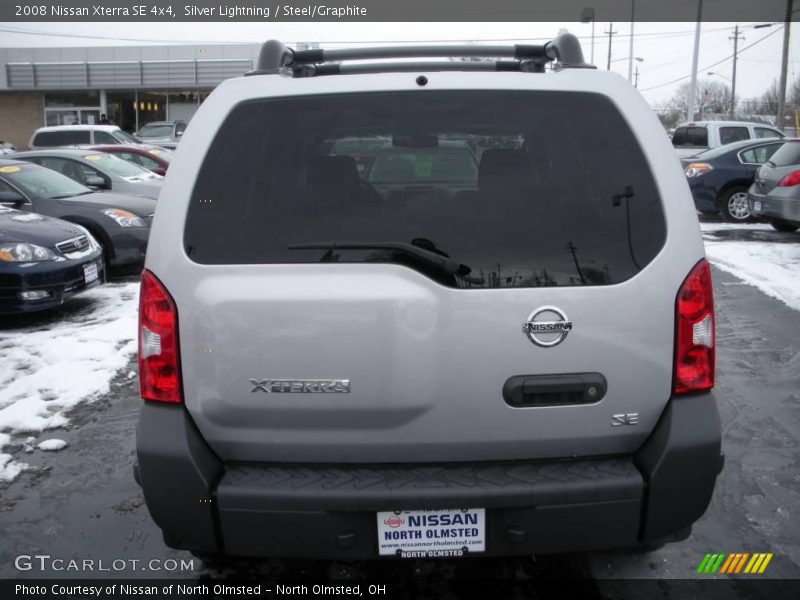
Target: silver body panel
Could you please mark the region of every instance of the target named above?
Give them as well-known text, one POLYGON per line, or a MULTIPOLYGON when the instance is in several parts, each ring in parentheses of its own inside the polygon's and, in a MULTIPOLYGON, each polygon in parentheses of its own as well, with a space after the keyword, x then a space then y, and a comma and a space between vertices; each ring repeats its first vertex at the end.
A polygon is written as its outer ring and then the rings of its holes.
POLYGON ((262 97, 416 89, 417 73, 356 75, 299 79, 269 75, 230 80, 221 85, 200 108, 175 155, 163 187, 164 198, 153 223, 146 264, 172 294, 178 308, 182 376, 186 405, 201 434, 223 460, 342 463, 429 462, 585 456, 634 452, 650 434, 671 395, 675 295, 684 278, 704 254, 696 213, 683 172, 663 129, 645 102, 622 77, 602 71, 566 71, 548 74, 427 72, 429 90, 588 90, 608 96, 627 119, 649 163, 663 203, 667 232, 666 246, 644 270, 626 282, 610 286, 465 290, 444 287, 411 269, 394 264, 200 265, 187 258, 182 242, 188 202, 201 164, 226 116, 239 102, 262 97), (502 385, 512 375, 601 372, 609 382, 604 400, 590 405, 513 408, 503 402, 502 385), (574 324, 567 337, 555 347, 533 345, 521 326, 535 308, 557 306, 574 324), (252 380, 350 380, 350 393, 252 393, 252 380), (613 427, 613 415, 638 413, 636 424, 613 427))

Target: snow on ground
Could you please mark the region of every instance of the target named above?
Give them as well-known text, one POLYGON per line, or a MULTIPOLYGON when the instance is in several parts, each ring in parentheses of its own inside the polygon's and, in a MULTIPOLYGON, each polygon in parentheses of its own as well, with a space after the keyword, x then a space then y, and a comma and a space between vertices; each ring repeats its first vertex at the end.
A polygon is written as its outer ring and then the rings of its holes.
POLYGON ((68 421, 66 414, 72 407, 84 401, 91 400, 109 391, 111 381, 119 371, 128 366, 129 360, 136 350, 138 283, 104 284, 76 298, 75 302, 87 303, 72 311, 66 310, 61 314, 42 318, 41 324, 19 329, 0 330, 0 481, 12 481, 26 466, 1 451, 11 443, 22 443, 13 434, 34 433, 66 425, 68 421))
POLYGON ((67 446, 67 442, 63 440, 59 439, 48 439, 38 444, 37 448, 44 451, 57 451, 62 449, 67 446))
POLYGON ((703 223, 701 227, 704 237, 707 256, 712 263, 719 268, 730 273, 748 284, 755 286, 767 295, 780 300, 795 310, 800 310, 800 233, 790 234, 780 234, 768 225, 760 224, 735 225, 729 224, 703 223), (726 232, 738 229, 746 237, 748 229, 756 234, 751 238, 729 239, 714 235, 715 231, 726 232), (791 236, 796 236, 796 242, 791 236))

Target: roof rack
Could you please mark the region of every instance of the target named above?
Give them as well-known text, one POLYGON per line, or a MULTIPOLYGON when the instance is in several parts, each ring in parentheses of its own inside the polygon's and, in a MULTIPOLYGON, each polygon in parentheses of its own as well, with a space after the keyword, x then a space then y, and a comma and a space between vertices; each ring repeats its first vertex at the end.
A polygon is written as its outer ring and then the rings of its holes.
POLYGON ((563 32, 553 40, 542 45, 475 45, 471 44, 437 45, 295 50, 276 40, 269 40, 263 44, 259 54, 257 68, 245 75, 274 74, 278 73, 298 77, 305 77, 325 75, 428 70, 433 71, 451 70, 458 71, 516 71, 540 73, 545 71, 545 64, 556 61, 553 69, 578 68, 593 69, 597 67, 585 63, 580 43, 574 35, 563 32), (358 64, 344 64, 348 61, 374 61, 382 59, 401 59, 444 58, 506 58, 512 60, 476 61, 451 61, 362 62, 358 64))

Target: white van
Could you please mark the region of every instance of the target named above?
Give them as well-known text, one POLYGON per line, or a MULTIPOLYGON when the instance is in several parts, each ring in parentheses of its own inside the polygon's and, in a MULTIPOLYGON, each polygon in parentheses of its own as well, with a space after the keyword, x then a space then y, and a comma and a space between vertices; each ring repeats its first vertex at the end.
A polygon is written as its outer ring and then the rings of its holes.
POLYGON ((43 127, 36 130, 32 136, 29 145, 31 150, 64 146, 123 144, 130 144, 139 145, 138 141, 130 135, 115 125, 67 125, 43 127))

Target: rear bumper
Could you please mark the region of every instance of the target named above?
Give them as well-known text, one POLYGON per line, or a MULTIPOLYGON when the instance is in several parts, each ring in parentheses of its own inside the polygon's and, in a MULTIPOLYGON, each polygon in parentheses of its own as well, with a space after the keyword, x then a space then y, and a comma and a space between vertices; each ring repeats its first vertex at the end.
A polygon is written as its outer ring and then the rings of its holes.
POLYGON ((683 535, 707 508, 722 461, 720 450, 720 422, 714 398, 710 393, 671 400, 650 438, 635 455, 574 460, 430 465, 312 465, 226 464, 220 461, 203 441, 183 406, 144 404, 137 434, 137 480, 141 482, 149 511, 163 531, 166 543, 175 548, 235 555, 299 558, 377 559, 377 511, 449 508, 486 508, 486 555, 502 555, 568 552, 628 547, 647 542, 683 535))
POLYGON ((795 187, 775 188, 768 194, 760 194, 754 191, 752 186, 748 194, 748 203, 751 213, 756 217, 768 220, 773 220, 791 223, 800 225, 800 191, 795 187))

